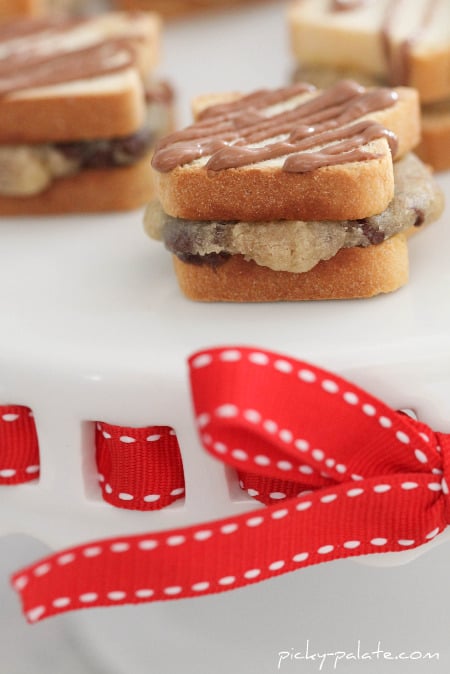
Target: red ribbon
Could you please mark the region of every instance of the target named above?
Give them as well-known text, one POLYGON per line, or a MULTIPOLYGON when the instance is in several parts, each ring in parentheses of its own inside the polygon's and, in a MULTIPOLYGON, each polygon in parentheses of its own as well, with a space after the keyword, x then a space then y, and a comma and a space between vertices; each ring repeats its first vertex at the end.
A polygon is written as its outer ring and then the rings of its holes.
POLYGON ((39 479, 40 470, 39 449, 32 411, 27 407, 19 405, 2 405, 0 409, 0 485, 15 485, 39 479))
MULTIPOLYGON (((174 430, 166 426, 149 426, 141 428, 132 428, 97 422, 95 432, 96 461, 98 470, 98 479, 104 500, 115 507, 137 510, 156 510, 164 508, 184 496, 184 473, 177 439, 174 430)), ((0 486, 16 485, 39 479, 40 473, 39 444, 32 411, 28 407, 17 405, 0 405, 0 486)))
POLYGON ((175 430, 166 426, 150 426, 139 428, 118 426, 97 421, 95 440, 98 478, 104 500, 115 507, 136 510, 159 510, 184 497, 185 486, 182 462, 175 430))
POLYGON ((306 566, 344 557, 410 549, 430 541, 447 526, 450 516, 446 475, 450 452, 450 435, 435 432, 426 425, 393 410, 373 396, 336 375, 303 362, 271 352, 238 347, 208 349, 192 356, 189 361, 194 407, 203 444, 208 452, 239 470, 252 483, 251 494, 273 504, 239 516, 168 531, 108 539, 80 545, 48 557, 14 575, 13 584, 21 595, 25 614, 30 622, 74 609, 198 596, 236 588, 306 566), (289 496, 279 487, 290 484, 289 496))

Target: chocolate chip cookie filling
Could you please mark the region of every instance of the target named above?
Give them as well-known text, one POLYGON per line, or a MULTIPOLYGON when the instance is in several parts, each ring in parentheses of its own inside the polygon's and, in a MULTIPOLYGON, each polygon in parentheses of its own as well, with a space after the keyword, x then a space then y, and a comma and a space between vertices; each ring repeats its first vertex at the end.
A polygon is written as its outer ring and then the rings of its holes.
POLYGON ((165 213, 157 202, 153 202, 147 209, 145 220, 146 230, 150 237, 163 241, 167 249, 183 261, 192 264, 219 265, 231 255, 241 254, 246 259, 276 271, 305 272, 312 268, 321 260, 330 259, 342 248, 375 246, 395 234, 434 219, 442 208, 442 195, 432 180, 429 170, 412 153, 394 164, 395 182, 395 195, 387 209, 378 215, 359 220, 310 222, 296 221, 281 221, 250 223, 240 222, 198 222, 171 217, 165 213))

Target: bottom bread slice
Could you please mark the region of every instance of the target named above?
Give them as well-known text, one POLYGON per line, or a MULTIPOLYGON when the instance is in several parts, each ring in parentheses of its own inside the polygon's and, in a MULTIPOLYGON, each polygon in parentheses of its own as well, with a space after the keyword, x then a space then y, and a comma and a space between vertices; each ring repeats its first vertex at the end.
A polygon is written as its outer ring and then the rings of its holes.
POLYGON ((48 189, 36 195, 21 197, 0 195, 0 215, 34 215, 105 212, 131 210, 141 207, 154 197, 154 192, 151 168, 151 152, 135 164, 124 167, 118 167, 103 169, 85 169, 72 176, 56 179, 48 189))
POLYGON ((258 302, 365 298, 394 291, 408 282, 408 253, 406 235, 398 234, 378 245, 374 245, 364 248, 350 248, 342 249, 330 260, 320 262, 310 271, 299 274, 281 271, 275 271, 246 260, 240 255, 233 255, 222 264, 216 267, 186 263, 173 255, 174 266, 180 287, 185 296, 195 301, 258 302))

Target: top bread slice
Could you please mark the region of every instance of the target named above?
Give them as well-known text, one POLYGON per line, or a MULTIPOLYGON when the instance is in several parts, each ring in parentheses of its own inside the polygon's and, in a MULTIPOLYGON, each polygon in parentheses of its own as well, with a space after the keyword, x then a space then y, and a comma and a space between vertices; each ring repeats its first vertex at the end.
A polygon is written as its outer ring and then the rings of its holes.
POLYGON ((373 2, 337 0, 296 0, 289 8, 288 18, 292 47, 295 55, 302 64, 312 64, 356 69, 382 77, 394 85, 406 85, 417 88, 422 102, 432 102, 450 96, 450 2, 446 0, 412 0, 408 3, 395 0, 377 0, 373 2))
POLYGON ((36 143, 108 138, 132 133, 141 127, 145 118, 145 79, 158 60, 160 24, 157 15, 143 12, 110 12, 82 19, 59 18, 13 20, 0 25, 0 143, 36 143))
MULTIPOLYGON (((386 137, 377 137, 360 148, 363 154, 356 160, 346 153, 342 158, 342 164, 332 159, 331 164, 299 172, 283 170, 283 165, 286 155, 273 159, 232 167, 212 170, 206 166, 210 157, 202 157, 176 165, 172 160, 179 150, 186 147, 186 134, 193 136, 228 112, 230 120, 251 120, 256 111, 256 124, 261 122, 260 114, 267 120, 289 110, 297 111, 303 105, 330 92, 313 90, 298 92, 292 87, 262 93, 283 97, 279 103, 255 110, 252 106, 252 97, 235 94, 203 97, 194 103, 194 110, 201 120, 192 126, 165 139, 155 153, 153 165, 156 170, 156 183, 162 207, 171 216, 194 220, 243 221, 304 220, 338 220, 363 218, 382 212, 393 197, 393 157, 386 137), (169 165, 164 167, 164 158, 169 158, 169 165)), ((420 126, 417 93, 412 89, 400 88, 393 93, 396 102, 388 107, 360 115, 356 121, 372 119, 390 130, 399 139, 395 157, 401 157, 419 142, 420 126)), ((287 139, 279 129, 273 136, 259 143, 254 142, 250 147, 267 147, 276 141, 287 139)), ((322 151, 337 147, 337 143, 323 144, 311 149, 322 151)), ((361 96, 378 90, 366 90, 358 86, 361 96)), ((308 159, 312 156, 308 151, 301 154, 308 159)), ((356 83, 339 83, 337 87, 348 84, 356 87, 356 83)), ((234 146, 239 150, 242 145, 239 141, 234 146)), ((306 123, 297 128, 303 130, 306 123)))

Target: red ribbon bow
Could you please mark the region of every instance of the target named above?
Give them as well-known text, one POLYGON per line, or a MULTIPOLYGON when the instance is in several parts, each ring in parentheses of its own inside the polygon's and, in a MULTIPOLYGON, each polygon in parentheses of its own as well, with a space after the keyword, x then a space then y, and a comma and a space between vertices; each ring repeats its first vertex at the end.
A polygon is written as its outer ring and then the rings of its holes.
POLYGON ((281 485, 297 495, 267 507, 226 519, 163 532, 91 542, 53 555, 15 574, 12 584, 20 592, 27 619, 32 622, 72 609, 196 596, 232 589, 319 562, 376 552, 401 551, 427 543, 446 527, 450 517, 446 475, 450 451, 450 435, 434 432, 428 426, 392 409, 363 390, 333 374, 303 362, 271 352, 240 347, 208 349, 192 356, 189 361, 194 407, 203 444, 212 455, 253 477, 253 494, 264 500, 284 496, 284 492, 272 491, 281 485))

